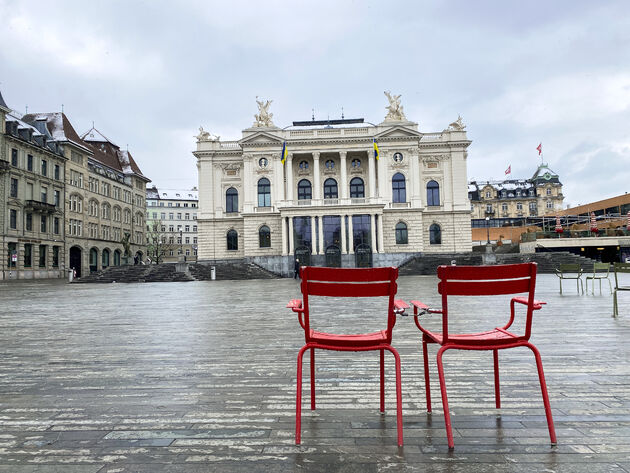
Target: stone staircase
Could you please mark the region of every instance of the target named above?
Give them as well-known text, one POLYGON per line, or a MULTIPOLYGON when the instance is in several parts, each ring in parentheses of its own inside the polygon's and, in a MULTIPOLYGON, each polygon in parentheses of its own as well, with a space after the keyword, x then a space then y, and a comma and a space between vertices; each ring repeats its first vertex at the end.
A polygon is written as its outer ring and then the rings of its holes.
MULTIPOLYGON (((496 253, 497 264, 514 264, 526 262, 536 262, 538 265, 538 273, 554 273, 554 270, 561 264, 580 264, 584 271, 588 272, 593 270, 593 260, 567 252, 547 252, 543 253, 533 253, 529 254, 523 253, 496 253)), ((416 256, 399 267, 399 275, 413 275, 436 274, 437 267, 441 265, 450 265, 453 260, 459 265, 482 265, 482 255, 478 252, 470 252, 472 253, 437 254, 431 254, 416 256)))
POLYGON ((101 271, 95 272, 81 278, 75 279, 74 283, 110 283, 155 282, 190 281, 195 280, 190 275, 176 271, 175 264, 167 264, 156 265, 135 265, 113 266, 101 271))
POLYGON ((234 280, 257 279, 274 279, 282 277, 270 271, 269 271, 254 263, 249 262, 240 261, 217 261, 211 264, 191 264, 189 267, 191 276, 197 280, 211 280, 211 267, 215 267, 216 273, 216 280, 234 280))

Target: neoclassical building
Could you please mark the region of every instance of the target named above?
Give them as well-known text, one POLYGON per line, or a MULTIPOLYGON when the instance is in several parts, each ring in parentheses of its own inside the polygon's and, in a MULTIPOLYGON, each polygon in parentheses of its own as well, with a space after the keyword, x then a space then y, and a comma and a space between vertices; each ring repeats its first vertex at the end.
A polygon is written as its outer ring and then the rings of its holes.
POLYGON ((271 102, 258 101, 259 112, 252 127, 243 130, 241 139, 232 141, 221 140, 200 128, 195 155, 198 161, 199 177, 198 258, 200 262, 231 258, 249 258, 268 268, 282 271, 292 267, 294 257, 306 264, 352 267, 398 263, 413 253, 471 251, 470 206, 467 196, 466 151, 470 144, 461 117, 441 132, 422 133, 417 124, 406 119, 399 98, 388 93, 389 104, 384 121, 377 125, 364 123, 363 119, 296 122, 282 129, 274 125, 269 108, 271 102))

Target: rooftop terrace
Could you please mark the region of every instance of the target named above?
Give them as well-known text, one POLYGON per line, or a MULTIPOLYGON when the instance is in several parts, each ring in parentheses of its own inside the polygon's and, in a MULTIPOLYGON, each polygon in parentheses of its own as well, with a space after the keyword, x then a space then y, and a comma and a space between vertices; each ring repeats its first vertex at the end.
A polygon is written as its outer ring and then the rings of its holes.
MULTIPOLYGON (((533 357, 527 349, 512 349, 500 354, 503 409, 499 418, 494 407, 492 353, 451 351, 444 357, 455 438, 455 451, 448 452, 435 365, 435 347, 430 347, 434 414, 426 415, 420 337, 412 318, 401 318, 394 330, 394 343, 402 357, 404 448, 397 448, 392 360, 387 357, 387 413, 382 418, 378 412, 378 355, 374 353, 318 353, 318 410, 312 415, 308 406, 308 381, 305 377, 302 447, 294 446, 295 385, 296 357, 304 338, 295 316, 283 306, 300 293, 294 280, 268 280, 92 285, 70 285, 57 281, 0 283, 0 473, 241 472, 392 472, 415 471, 460 472, 630 472, 630 294, 620 293, 620 318, 612 318, 612 300, 605 283, 603 295, 577 295, 569 284, 561 297, 556 276, 543 274, 538 277, 537 297, 549 303, 535 315, 532 340, 542 354, 559 445, 550 447, 533 357)), ((436 278, 432 276, 400 277, 398 297, 437 303, 436 278)), ((336 316, 329 306, 322 308, 322 324, 372 323, 362 305, 336 316)), ((485 325, 504 307, 488 297, 467 308, 478 311, 485 325)))

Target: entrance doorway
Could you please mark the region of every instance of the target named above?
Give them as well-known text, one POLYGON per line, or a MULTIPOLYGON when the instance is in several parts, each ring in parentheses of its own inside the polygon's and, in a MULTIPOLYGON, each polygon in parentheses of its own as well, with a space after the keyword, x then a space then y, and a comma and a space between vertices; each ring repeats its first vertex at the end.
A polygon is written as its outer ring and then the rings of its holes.
POLYGON ((89 268, 90 272, 96 272, 98 269, 98 250, 95 248, 91 248, 90 251, 89 264, 89 268))
POLYGON ((372 267, 372 253, 371 246, 367 244, 359 244, 355 249, 355 263, 356 267, 360 268, 365 267, 372 267))
POLYGON ((69 267, 75 270, 77 278, 81 277, 82 259, 82 251, 80 247, 75 246, 70 248, 69 259, 69 267))
POLYGON ((331 245, 326 248, 325 252, 326 264, 327 267, 341 267, 341 250, 339 246, 335 245, 331 245))
POLYGON ((305 246, 300 246, 295 249, 295 259, 299 259, 300 266, 310 266, 311 255, 311 251, 309 247, 305 246))

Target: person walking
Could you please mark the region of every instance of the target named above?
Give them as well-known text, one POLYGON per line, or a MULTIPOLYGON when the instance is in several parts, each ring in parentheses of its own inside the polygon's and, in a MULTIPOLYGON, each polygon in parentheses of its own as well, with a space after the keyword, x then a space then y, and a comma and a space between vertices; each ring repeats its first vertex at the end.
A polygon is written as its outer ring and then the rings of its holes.
POLYGON ((296 258, 295 260, 294 269, 294 279, 295 279, 299 278, 300 264, 299 259, 296 258))

